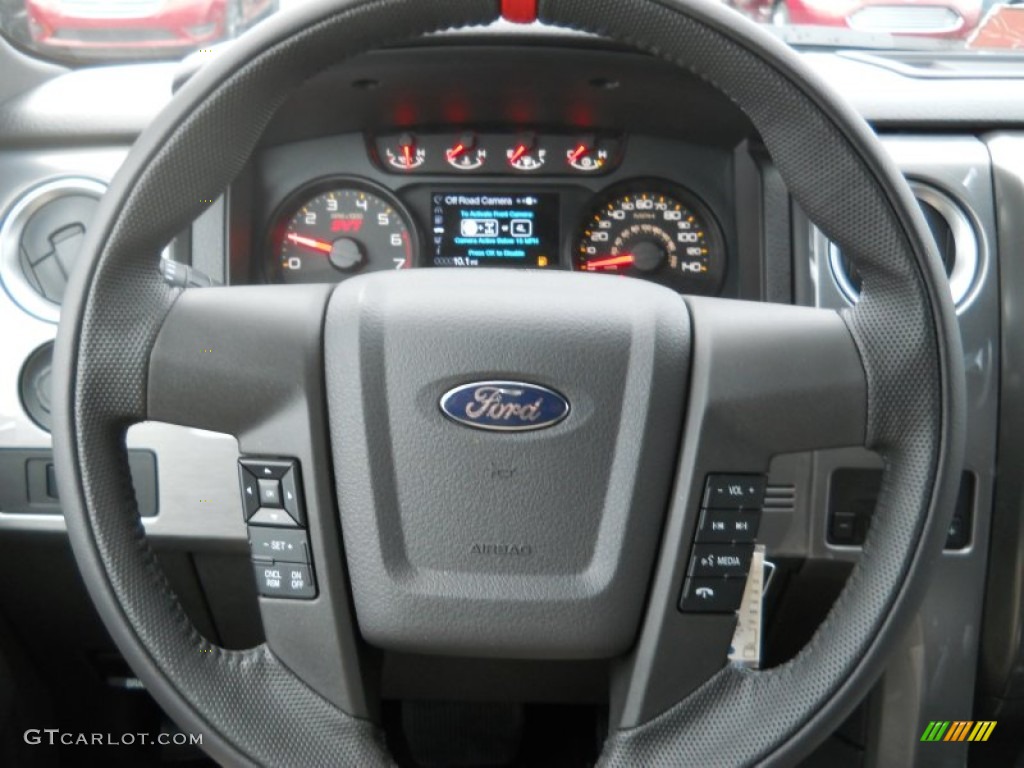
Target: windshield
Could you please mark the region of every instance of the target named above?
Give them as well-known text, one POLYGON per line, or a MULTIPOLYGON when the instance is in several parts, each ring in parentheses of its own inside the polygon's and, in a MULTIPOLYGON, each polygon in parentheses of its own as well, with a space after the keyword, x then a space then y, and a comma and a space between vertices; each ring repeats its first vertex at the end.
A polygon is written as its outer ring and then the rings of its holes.
MULTIPOLYGON (((65 61, 90 61, 175 59, 229 40, 278 11, 309 0, 0 0, 0 31, 22 48, 65 61)), ((957 51, 1024 51, 1024 0, 719 0, 741 14, 770 27, 791 45, 802 47, 878 48, 957 51)))

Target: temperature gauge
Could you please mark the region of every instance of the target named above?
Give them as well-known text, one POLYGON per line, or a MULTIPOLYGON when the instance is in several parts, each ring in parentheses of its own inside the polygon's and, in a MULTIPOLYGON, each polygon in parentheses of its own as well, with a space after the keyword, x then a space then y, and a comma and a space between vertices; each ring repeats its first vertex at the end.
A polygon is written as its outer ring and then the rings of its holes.
POLYGON ((599 148, 594 136, 586 136, 579 139, 573 146, 566 150, 566 160, 569 167, 577 171, 588 173, 602 170, 608 161, 610 152, 605 148, 599 148))
POLYGON ((487 150, 478 146, 477 137, 471 133, 466 133, 459 137, 455 143, 446 152, 446 160, 452 167, 462 171, 477 170, 483 166, 487 157, 487 150))
POLYGON ((408 133, 400 135, 395 146, 387 146, 384 151, 387 164, 402 171, 411 171, 423 165, 427 157, 426 150, 418 145, 414 136, 408 133))
POLYGON ((537 147, 536 135, 528 134, 519 137, 515 144, 506 150, 506 155, 510 166, 516 170, 525 171, 536 171, 544 166, 548 150, 537 147))

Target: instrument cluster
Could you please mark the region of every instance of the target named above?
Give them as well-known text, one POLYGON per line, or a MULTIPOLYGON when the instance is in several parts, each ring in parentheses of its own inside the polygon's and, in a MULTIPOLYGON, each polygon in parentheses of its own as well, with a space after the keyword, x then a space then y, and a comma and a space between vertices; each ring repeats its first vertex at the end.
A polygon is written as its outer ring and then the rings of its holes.
POLYGON ((725 239, 713 212, 694 192, 664 178, 646 177, 611 180, 604 186, 574 184, 574 178, 603 176, 620 166, 626 141, 617 136, 542 134, 531 132, 482 134, 463 132, 420 134, 404 133, 374 137, 367 142, 368 153, 381 178, 402 176, 410 178, 388 185, 357 175, 328 175, 302 186, 282 203, 272 218, 266 274, 273 281, 285 283, 337 282, 364 272, 423 267, 568 269, 582 272, 613 274, 653 281, 684 293, 718 295, 727 270, 725 239))

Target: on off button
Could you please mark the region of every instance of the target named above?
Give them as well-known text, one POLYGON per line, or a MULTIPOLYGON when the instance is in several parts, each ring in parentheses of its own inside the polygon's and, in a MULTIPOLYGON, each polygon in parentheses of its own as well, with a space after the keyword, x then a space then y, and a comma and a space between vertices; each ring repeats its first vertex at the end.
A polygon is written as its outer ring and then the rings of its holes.
POLYGON ((312 598, 316 596, 316 590, 310 567, 304 564, 279 563, 254 564, 255 572, 259 594, 268 597, 299 598, 312 598))

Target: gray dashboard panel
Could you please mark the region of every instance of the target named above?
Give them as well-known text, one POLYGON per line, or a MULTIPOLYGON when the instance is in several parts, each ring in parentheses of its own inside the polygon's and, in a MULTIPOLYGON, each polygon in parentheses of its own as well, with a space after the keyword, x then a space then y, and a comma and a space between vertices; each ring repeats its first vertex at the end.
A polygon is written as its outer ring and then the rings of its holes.
POLYGON ((1024 404, 1022 366, 1024 366, 1021 315, 1024 296, 1024 177, 1024 132, 998 132, 985 137, 993 159, 1000 247, 1003 258, 1000 265, 1002 338, 1001 404, 999 438, 999 469, 992 524, 992 542, 988 576, 989 584, 999 586, 986 594, 984 636, 979 674, 981 691, 992 717, 1018 716, 1024 703, 1024 667, 1021 663, 1024 639, 1019 631, 1024 613, 1024 550, 1021 545, 1024 517, 1021 507, 1024 491, 1020 469, 1023 445, 1020 438, 1024 404))
MULTIPOLYGON (((172 63, 150 64, 128 64, 118 68, 86 69, 65 73, 0 105, 0 146, 73 145, 83 141, 91 143, 132 140, 171 96, 173 81, 202 65, 195 57, 180 67, 172 63), (123 89, 110 88, 111 78, 117 78, 123 89), (123 92, 133 93, 137 98, 123 99, 123 92)), ((878 63, 811 48, 805 53, 812 67, 855 105, 867 121, 888 127, 955 128, 970 132, 987 127, 1010 127, 1024 125, 1024 78, 987 78, 982 76, 952 79, 912 77, 878 63)), ((589 53, 598 60, 615 61, 614 54, 636 54, 591 36, 573 34, 537 25, 526 27, 502 24, 492 27, 433 35, 427 46, 438 47, 437 56, 449 57, 451 45, 520 45, 533 51, 547 43, 589 53)), ((367 116, 358 110, 340 109, 341 104, 351 105, 352 98, 338 101, 339 112, 351 123, 338 125, 337 131, 354 130, 367 116)), ((693 123, 693 114, 679 104, 682 124, 693 123)), ((5 40, 0 39, 5 55, 18 56, 5 40)), ((669 104, 659 119, 668 120, 673 106, 669 104)), ((619 72, 616 68, 604 67, 612 78, 619 72)))
POLYGON ((1024 124, 1024 78, 987 78, 983 76, 949 79, 930 77, 908 77, 890 68, 858 59, 809 50, 806 54, 809 64, 828 82, 846 97, 870 123, 888 128, 956 129, 972 133, 988 127, 1024 124))
POLYGON ((0 39, 0 71, 6 75, 0 79, 0 104, 19 94, 27 92, 41 84, 66 72, 66 69, 55 64, 32 57, 10 45, 5 39, 0 39))
MULTIPOLYGON (((153 64, 137 64, 124 67, 94 67, 67 71, 9 99, 0 106, 0 147, 18 148, 27 146, 44 147, 79 146, 84 142, 91 144, 129 144, 155 116, 171 96, 171 82, 176 68, 174 64, 153 64)), ((0 38, 0 45, 7 49, 8 44, 0 38)))

